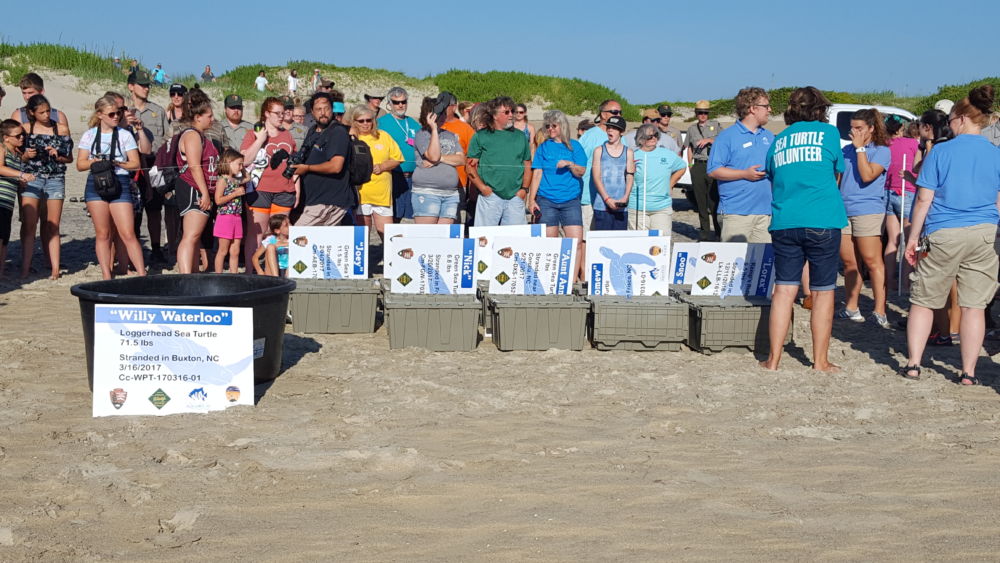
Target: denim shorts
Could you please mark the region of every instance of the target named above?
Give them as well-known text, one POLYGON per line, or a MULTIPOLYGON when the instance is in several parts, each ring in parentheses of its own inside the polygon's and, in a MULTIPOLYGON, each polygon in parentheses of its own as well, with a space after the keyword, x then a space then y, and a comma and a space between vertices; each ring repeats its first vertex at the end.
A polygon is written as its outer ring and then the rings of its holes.
POLYGON ((414 217, 428 217, 454 219, 457 217, 458 207, 460 199, 458 191, 453 191, 451 194, 443 195, 415 192, 411 193, 412 212, 414 217))
POLYGON ((53 176, 39 176, 33 181, 28 183, 20 195, 24 198, 61 200, 65 199, 65 175, 55 175, 53 176))
POLYGON ((804 265, 808 261, 810 278, 810 290, 815 291, 833 290, 836 286, 839 263, 839 252, 841 241, 841 229, 792 228, 771 231, 772 243, 775 256, 775 285, 800 285, 804 265))
MULTIPOLYGON (((899 217, 900 213, 900 209, 903 203, 901 195, 896 194, 890 191, 887 198, 886 215, 891 215, 899 217)), ((904 211, 904 219, 909 220, 911 216, 912 210, 916 197, 916 193, 907 192, 905 201, 906 207, 904 211)))
POLYGON ((541 210, 541 217, 540 222, 548 226, 583 226, 583 221, 581 205, 579 200, 573 200, 562 203, 555 203, 539 195, 535 201, 541 210))
POLYGON ((107 200, 98 195, 94 186, 92 175, 88 174, 85 189, 84 198, 85 202, 100 201, 111 204, 116 203, 126 203, 134 205, 130 176, 116 174, 116 177, 119 181, 121 185, 121 193, 118 198, 111 200, 107 200))

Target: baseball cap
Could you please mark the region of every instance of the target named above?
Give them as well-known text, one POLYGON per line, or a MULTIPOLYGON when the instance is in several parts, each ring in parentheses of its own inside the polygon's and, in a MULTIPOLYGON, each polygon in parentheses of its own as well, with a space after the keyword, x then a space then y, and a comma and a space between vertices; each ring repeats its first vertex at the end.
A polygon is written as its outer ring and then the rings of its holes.
POLYGON ((626 123, 625 119, 620 116, 611 116, 605 121, 605 125, 610 128, 613 128, 623 133, 626 129, 626 123))
POLYGON ((293 109, 295 105, 294 101, 291 97, 286 95, 281 97, 280 100, 282 101, 284 109, 293 109))
POLYGON ((442 91, 437 97, 435 102, 434 111, 435 114, 442 114, 447 108, 449 106, 457 103, 457 98, 451 93, 447 91, 442 91))
POLYGON ((240 96, 235 94, 231 94, 226 97, 224 101, 224 107, 229 108, 239 107, 242 108, 243 106, 243 101, 240 96))
POLYGON ((185 85, 179 83, 175 83, 170 86, 169 91, 170 94, 178 93, 183 94, 187 93, 188 89, 185 85))
POLYGON ((369 101, 374 98, 381 100, 385 98, 385 94, 379 93, 374 94, 370 94, 366 93, 364 97, 366 101, 369 101))
POLYGON ((642 118, 647 119, 655 120, 659 119, 659 113, 655 110, 651 108, 648 108, 642 111, 642 118))
POLYGON ((657 112, 661 117, 672 116, 673 112, 671 106, 667 104, 662 104, 657 107, 657 112))
POLYGON ((337 101, 333 103, 332 113, 337 114, 342 114, 346 112, 345 106, 343 102, 337 101))
POLYGON ((954 105, 953 101, 946 99, 942 99, 937 101, 934 105, 934 109, 941 111, 949 115, 954 105))
POLYGON ((128 84, 135 84, 143 86, 151 86, 151 80, 149 74, 146 72, 140 70, 129 74, 128 79, 128 84))

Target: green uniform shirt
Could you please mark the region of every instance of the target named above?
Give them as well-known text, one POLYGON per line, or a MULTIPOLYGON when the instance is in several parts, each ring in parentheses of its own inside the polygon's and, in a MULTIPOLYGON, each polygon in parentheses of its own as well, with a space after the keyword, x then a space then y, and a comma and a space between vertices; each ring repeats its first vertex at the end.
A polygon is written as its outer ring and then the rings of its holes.
POLYGON ((222 119, 223 131, 225 140, 224 145, 229 148, 240 150, 241 145, 247 133, 253 131, 253 124, 243 119, 237 126, 233 126, 228 119, 222 119))
POLYGON ((152 135, 152 152, 155 154, 159 148, 166 140, 166 134, 168 131, 168 125, 166 111, 159 105, 148 100, 145 106, 141 111, 134 107, 132 108, 136 115, 143 123, 143 127, 149 130, 152 135))
POLYGON ((666 131, 663 131, 658 128, 661 134, 668 136, 674 140, 681 151, 682 154, 684 146, 683 137, 681 131, 672 125, 669 125, 666 131))
POLYGON ((480 177, 497 195, 506 200, 511 199, 522 186, 524 175, 524 161, 531 161, 531 155, 526 136, 519 130, 500 130, 492 131, 484 129, 475 133, 469 144, 468 158, 479 159, 478 173, 480 177))
POLYGON ((710 144, 697 149, 697 144, 700 140, 715 137, 720 133, 722 129, 719 123, 715 120, 710 119, 703 126, 696 123, 689 127, 687 133, 687 145, 691 150, 693 155, 693 159, 697 161, 708 161, 710 150, 710 144))

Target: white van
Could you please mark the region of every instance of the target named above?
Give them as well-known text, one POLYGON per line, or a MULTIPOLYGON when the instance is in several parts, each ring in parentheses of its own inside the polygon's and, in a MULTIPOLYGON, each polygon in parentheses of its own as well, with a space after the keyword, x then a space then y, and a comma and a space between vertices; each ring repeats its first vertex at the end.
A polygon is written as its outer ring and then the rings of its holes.
POLYGON ((827 121, 838 129, 840 133, 840 143, 842 148, 850 143, 850 121, 854 113, 860 110, 865 109, 875 108, 886 117, 893 115, 898 116, 907 124, 918 119, 915 115, 903 109, 889 106, 850 104, 833 104, 830 108, 828 114, 827 121))

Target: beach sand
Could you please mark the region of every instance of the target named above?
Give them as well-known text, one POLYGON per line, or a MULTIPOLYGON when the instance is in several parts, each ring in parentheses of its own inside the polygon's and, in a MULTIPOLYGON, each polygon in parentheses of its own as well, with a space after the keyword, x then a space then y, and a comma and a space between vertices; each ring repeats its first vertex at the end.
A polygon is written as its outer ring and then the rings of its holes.
MULTIPOLYGON (((956 375, 958 348, 931 348, 923 381, 906 381, 894 373, 906 344, 902 332, 878 330, 874 324, 835 324, 831 358, 845 369, 835 376, 810 372, 807 311, 796 309, 795 340, 777 373, 760 371, 751 352, 738 350, 707 356, 691 351, 651 353, 581 351, 498 352, 488 339, 470 353, 433 353, 415 349, 389 352, 386 328, 369 335, 285 334, 284 373, 269 386, 257 386, 258 404, 199 416, 92 418, 78 305, 69 286, 100 278, 93 261, 92 228, 81 203, 68 203, 64 215, 64 264, 69 274, 50 282, 39 252, 34 261, 40 274, 27 282, 0 281, 0 561, 195 560, 313 561, 904 560, 993 560, 1000 548, 999 397, 992 387, 961 388, 945 378, 956 375)), ((54 103, 68 112, 78 138, 87 97, 53 82, 54 103)), ((693 233, 694 215, 678 203, 676 241, 693 233)), ((993 360, 982 358, 980 375, 990 382, 997 371, 993 360)), ((82 178, 72 173, 68 196, 82 196, 82 178)), ((6 113, 16 107, 16 91, 2 106, 6 113)), ((867 289, 861 305, 866 315, 872 306, 867 289)), ((10 255, 16 265, 20 246, 13 242, 10 255)))

